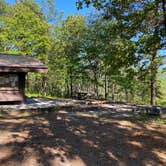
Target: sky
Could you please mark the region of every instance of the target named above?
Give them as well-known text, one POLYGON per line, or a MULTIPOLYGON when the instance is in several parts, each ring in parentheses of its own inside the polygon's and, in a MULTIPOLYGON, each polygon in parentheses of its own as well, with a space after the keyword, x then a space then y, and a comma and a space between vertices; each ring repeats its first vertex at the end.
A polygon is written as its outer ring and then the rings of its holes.
POLYGON ((76 0, 54 0, 55 4, 58 10, 59 9, 60 11, 64 11, 64 14, 65 16, 71 14, 77 14, 86 15, 90 10, 86 8, 79 10, 77 10, 76 5, 76 0))
MULTIPOLYGON (((64 13, 64 17, 63 15, 64 19, 67 15, 72 14, 80 14, 84 16, 85 16, 93 9, 86 8, 79 10, 77 10, 76 5, 76 0, 54 0, 56 7, 59 11, 64 13)), ((16 0, 5 0, 9 3, 12 3, 16 0)), ((35 0, 36 2, 40 3, 41 0, 35 0)))

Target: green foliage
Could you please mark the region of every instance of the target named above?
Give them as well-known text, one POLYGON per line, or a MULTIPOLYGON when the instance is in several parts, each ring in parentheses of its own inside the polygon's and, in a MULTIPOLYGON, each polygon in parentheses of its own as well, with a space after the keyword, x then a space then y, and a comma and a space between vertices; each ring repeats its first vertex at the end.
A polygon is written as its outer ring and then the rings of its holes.
POLYGON ((148 104, 150 100, 151 89, 150 84, 152 80, 157 80, 155 90, 156 90, 157 102, 160 105, 164 105, 165 99, 165 79, 157 76, 163 59, 157 55, 157 51, 163 47, 164 29, 162 18, 161 1, 135 1, 131 0, 123 1, 102 1, 104 0, 88 1, 81 0, 78 4, 80 8, 84 2, 89 6, 92 2, 95 7, 101 10, 101 13, 96 16, 92 15, 86 19, 79 15, 70 15, 64 20, 61 19, 61 13, 56 10, 54 1, 50 0, 42 0, 40 4, 33 0, 28 1, 24 0, 17 1, 13 4, 8 4, 4 1, 0 0, 0 52, 17 53, 35 56, 47 65, 49 70, 48 74, 28 74, 26 88, 27 94, 38 94, 39 96, 64 97, 74 96, 79 92, 83 92, 88 93, 94 97, 108 99, 114 101, 123 101, 144 104, 148 104))
POLYGON ((159 73, 158 76, 159 80, 158 80, 160 84, 159 91, 160 89, 160 96, 157 97, 157 104, 162 106, 166 106, 166 87, 165 89, 166 83, 166 74, 164 71, 163 73, 159 73))
POLYGON ((6 52, 11 51, 18 52, 24 54, 28 54, 36 56, 44 62, 47 60, 46 55, 50 47, 49 36, 48 38, 49 30, 49 26, 42 14, 39 7, 35 2, 31 1, 22 1, 15 3, 12 7, 9 13, 8 13, 2 18, 3 23, 2 27, 3 31, 1 34, 1 39, 4 39, 4 47, 2 51, 6 52))

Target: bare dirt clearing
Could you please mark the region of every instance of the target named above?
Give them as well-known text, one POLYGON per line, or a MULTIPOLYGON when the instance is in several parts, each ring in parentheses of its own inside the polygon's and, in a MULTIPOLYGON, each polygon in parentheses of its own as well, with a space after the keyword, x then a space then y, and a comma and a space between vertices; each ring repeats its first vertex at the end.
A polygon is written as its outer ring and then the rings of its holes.
MULTIPOLYGON (((12 112, 1 115, 0 122, 0 166, 102 166, 121 165, 119 166, 152 165, 157 166, 166 164, 166 125, 149 122, 144 123, 140 122, 132 117, 132 106, 123 104, 105 104, 101 102, 97 102, 71 102, 66 106, 60 107, 50 111, 32 111, 12 112)), ((69 103, 69 100, 64 102, 69 103)))

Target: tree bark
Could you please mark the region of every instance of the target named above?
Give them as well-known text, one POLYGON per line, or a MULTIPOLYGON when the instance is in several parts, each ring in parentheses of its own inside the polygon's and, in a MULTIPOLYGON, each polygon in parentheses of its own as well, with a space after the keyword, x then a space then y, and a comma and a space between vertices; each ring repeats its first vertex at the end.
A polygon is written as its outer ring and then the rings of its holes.
POLYGON ((70 80, 70 97, 73 97, 73 81, 72 70, 70 68, 69 72, 70 80))
POLYGON ((125 89, 126 102, 128 103, 129 99, 129 96, 128 89, 125 89))
POLYGON ((91 92, 91 82, 88 82, 87 91, 89 95, 91 92))
POLYGON ((151 79, 151 105, 154 106, 156 105, 156 80, 155 76, 152 76, 151 79))
POLYGON ((112 86, 112 102, 115 102, 115 83, 113 81, 112 86))
POLYGON ((41 86, 42 90, 41 88, 41 94, 46 96, 46 93, 47 81, 46 82, 47 78, 46 76, 42 76, 42 81, 41 86))
POLYGON ((98 92, 98 83, 97 74, 94 70, 94 89, 95 97, 99 98, 98 97, 99 95, 98 92))
POLYGON ((105 73, 104 86, 104 92, 105 100, 107 100, 108 94, 108 90, 107 87, 108 89, 107 83, 108 85, 108 81, 106 73, 105 73))
POLYGON ((157 71, 156 62, 155 63, 156 59, 156 55, 153 55, 151 61, 151 105, 154 106, 156 105, 156 75, 157 71))
POLYGON ((99 98, 98 97, 98 84, 96 83, 94 83, 94 89, 95 97, 99 98))
POLYGON ((68 93, 66 93, 69 98, 70 93, 69 82, 68 78, 66 81, 66 92, 68 93))

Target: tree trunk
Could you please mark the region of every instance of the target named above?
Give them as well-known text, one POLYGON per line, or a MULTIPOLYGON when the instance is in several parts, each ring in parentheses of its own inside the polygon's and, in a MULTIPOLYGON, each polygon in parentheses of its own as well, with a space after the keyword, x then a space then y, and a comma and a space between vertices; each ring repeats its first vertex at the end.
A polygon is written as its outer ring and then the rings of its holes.
POLYGON ((70 94, 69 81, 67 77, 66 84, 66 93, 68 97, 70 94))
POLYGON ((109 96, 109 79, 107 77, 107 99, 109 96))
POLYGON ((98 97, 99 95, 98 92, 98 83, 97 74, 98 73, 94 72, 94 89, 95 97, 99 98, 98 97))
POLYGON ((151 79, 151 105, 154 106, 156 105, 156 80, 155 76, 152 76, 151 79))
POLYGON ((72 70, 70 68, 69 72, 70 80, 70 97, 73 97, 73 83, 72 70))
POLYGON ((29 90, 30 87, 30 84, 28 74, 26 76, 26 88, 28 92, 30 92, 30 88, 29 90))
POLYGON ((129 96, 128 89, 125 89, 126 102, 128 103, 129 99, 129 96))
POLYGON ((98 85, 95 81, 94 85, 94 89, 95 97, 99 98, 98 97, 98 85))
POLYGON ((104 92, 105 100, 107 100, 108 94, 108 90, 107 87, 108 89, 107 83, 108 85, 108 81, 106 73, 105 73, 104 86, 104 92))
POLYGON ((156 105, 156 75, 157 71, 156 60, 156 55, 153 55, 151 61, 151 86, 150 84, 151 88, 151 105, 154 106, 156 105))
POLYGON ((41 94, 46 96, 46 92, 47 82, 46 83, 47 77, 46 76, 42 76, 42 82, 41 86, 42 90, 41 88, 41 94))
POLYGON ((87 91, 88 94, 92 93, 91 92, 91 84, 92 83, 88 82, 87 91))
POLYGON ((115 83, 113 81, 112 86, 112 102, 115 102, 115 83))

